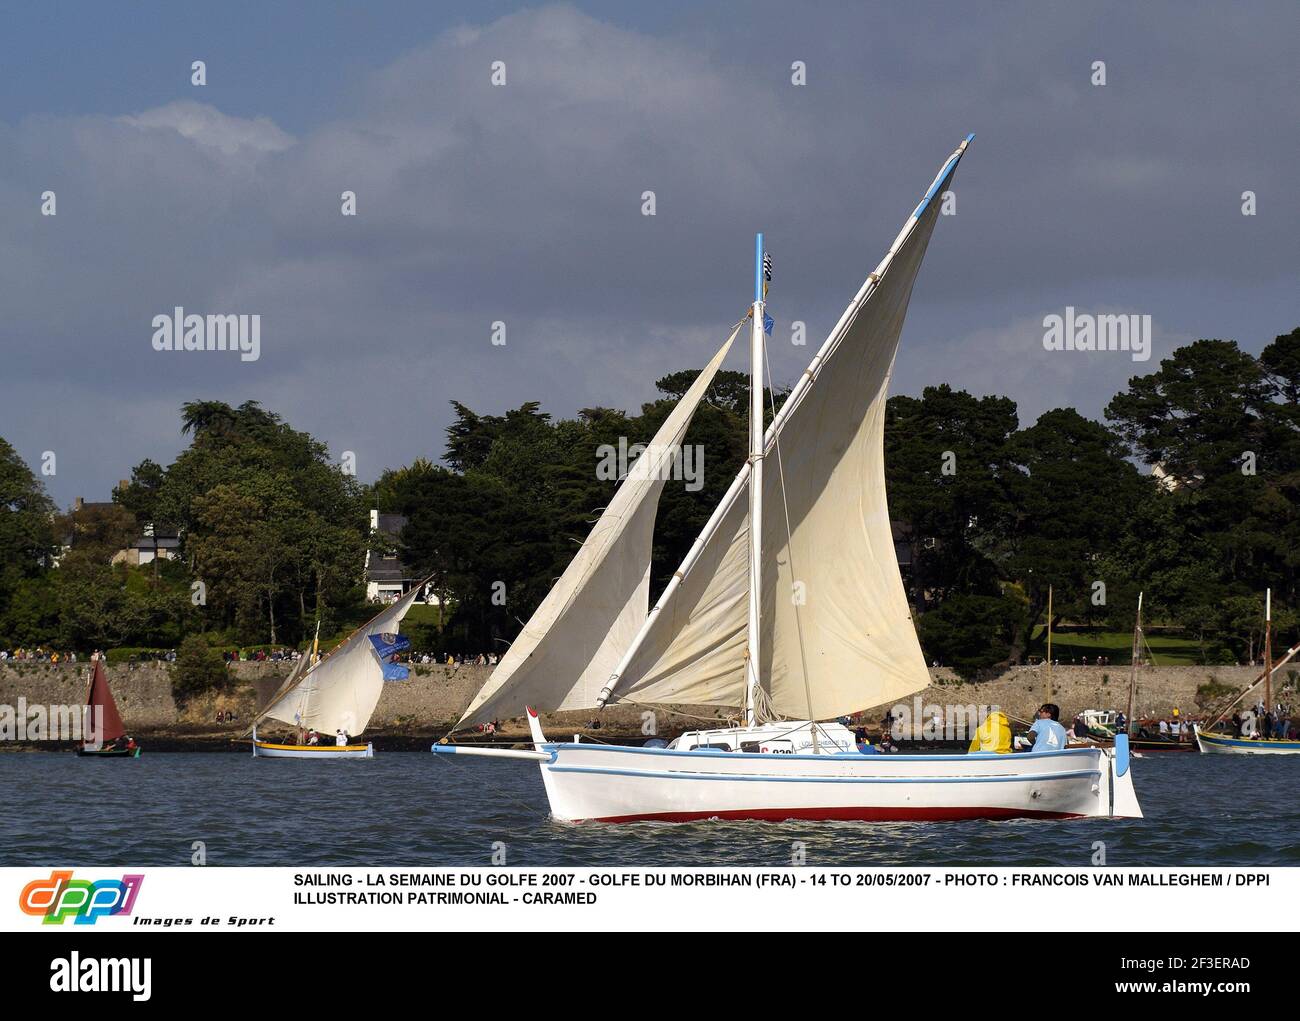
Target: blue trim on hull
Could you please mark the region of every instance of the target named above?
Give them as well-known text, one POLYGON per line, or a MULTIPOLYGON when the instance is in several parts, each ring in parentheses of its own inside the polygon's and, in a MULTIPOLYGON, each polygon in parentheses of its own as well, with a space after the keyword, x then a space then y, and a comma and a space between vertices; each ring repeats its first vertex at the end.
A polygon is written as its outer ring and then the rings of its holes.
POLYGON ((1200 740, 1210 743, 1234 747, 1261 749, 1269 748, 1295 750, 1300 751, 1300 741, 1295 741, 1275 739, 1261 740, 1230 738, 1199 732, 1200 740))
MULTIPOLYGON (((874 784, 1038 782, 1100 776, 1100 770, 1079 770, 1045 774, 957 777, 788 777, 765 775, 690 773, 665 771, 621 769, 595 766, 580 766, 548 765, 550 771, 665 779, 761 782, 812 783, 839 783, 874 784)), ((780 756, 787 759, 791 756, 780 756)))
MULTIPOLYGON (((868 758, 860 753, 832 754, 789 754, 754 752, 734 752, 711 749, 685 750, 588 743, 548 743, 541 746, 544 750, 556 752, 567 749, 587 751, 598 750, 604 752, 635 753, 660 756, 713 757, 730 757, 743 756, 747 761, 766 758, 785 760, 834 761, 857 756, 868 758)), ((1007 760, 1010 755, 988 752, 923 755, 903 754, 888 756, 889 761, 989 761, 1007 760)), ((1084 757, 1101 756, 1101 750, 1096 748, 1076 748, 1052 751, 1016 753, 1016 758, 1031 757, 1037 760, 1067 756, 1084 757)))

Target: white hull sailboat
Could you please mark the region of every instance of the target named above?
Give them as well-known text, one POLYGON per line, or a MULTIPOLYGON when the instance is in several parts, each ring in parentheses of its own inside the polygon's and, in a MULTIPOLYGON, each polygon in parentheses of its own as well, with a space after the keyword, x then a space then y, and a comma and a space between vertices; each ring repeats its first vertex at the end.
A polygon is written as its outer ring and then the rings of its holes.
POLYGON ((386 681, 406 679, 406 670, 387 661, 392 650, 402 648, 407 641, 399 636, 400 623, 424 588, 423 580, 397 601, 356 630, 326 656, 318 657, 314 651, 299 661, 299 665, 254 720, 251 731, 254 757, 305 759, 373 759, 373 744, 351 741, 367 728, 386 681), (293 743, 262 740, 257 735, 258 724, 269 718, 297 729, 299 740, 293 743), (311 731, 319 735, 318 744, 307 743, 302 737, 311 731), (346 737, 342 744, 336 738, 340 732, 346 737))
POLYGON ((852 734, 839 724, 819 724, 821 748, 814 754, 807 722, 683 734, 669 748, 643 748, 589 743, 553 743, 546 741, 535 713, 528 713, 535 750, 525 751, 436 744, 433 750, 446 754, 501 755, 537 759, 553 817, 562 822, 684 822, 709 819, 782 821, 793 820, 923 821, 1014 818, 1141 817, 1129 770, 1127 749, 1082 748, 1031 754, 903 755, 863 754, 854 747, 852 734), (723 750, 757 741, 761 749, 751 752, 723 750), (792 739, 802 752, 787 751, 792 739))
POLYGON ((533 747, 513 749, 439 743, 431 750, 444 755, 505 757, 538 762, 553 817, 566 821, 757 819, 933 820, 975 818, 1140 817, 1124 734, 1113 748, 1078 748, 1020 754, 898 755, 863 753, 842 724, 821 722, 912 696, 930 684, 895 556, 885 493, 883 434, 888 383, 912 287, 938 215, 939 201, 970 141, 969 136, 947 161, 876 269, 871 273, 767 429, 763 430, 766 298, 770 269, 759 234, 755 252, 755 299, 750 310, 750 456, 654 607, 647 606, 654 517, 660 491, 692 417, 744 320, 693 383, 622 483, 573 560, 461 718, 462 726, 527 711, 533 747), (743 725, 685 733, 665 748, 549 742, 536 711, 595 709, 615 704, 728 706, 743 711, 743 725))

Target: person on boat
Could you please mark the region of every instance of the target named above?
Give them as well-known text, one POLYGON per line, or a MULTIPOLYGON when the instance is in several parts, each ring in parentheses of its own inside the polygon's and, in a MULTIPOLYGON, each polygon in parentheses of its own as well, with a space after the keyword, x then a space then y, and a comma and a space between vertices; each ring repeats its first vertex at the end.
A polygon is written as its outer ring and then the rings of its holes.
POLYGON ((890 730, 884 730, 877 747, 877 753, 895 753, 899 750, 893 739, 890 730))
POLYGON ((1127 733, 1127 718, 1124 712, 1120 711, 1117 715, 1116 724, 1116 733, 1127 733))
POLYGON ((348 741, 348 736, 341 727, 336 733, 336 746, 342 747, 347 745, 348 741))
POLYGON ((988 752, 1000 754, 1009 754, 1012 749, 1012 740, 1011 727, 1006 714, 998 710, 989 713, 977 729, 967 752, 988 752))
POLYGON ((306 744, 310 746, 316 746, 319 742, 319 733, 313 728, 308 733, 306 739, 306 744))
POLYGON ((1065 729, 1059 722, 1060 710, 1058 705, 1051 703, 1044 703, 1037 712, 1037 718, 1029 732, 1034 735, 1034 743, 1031 752, 1056 751, 1065 749, 1068 739, 1065 729))

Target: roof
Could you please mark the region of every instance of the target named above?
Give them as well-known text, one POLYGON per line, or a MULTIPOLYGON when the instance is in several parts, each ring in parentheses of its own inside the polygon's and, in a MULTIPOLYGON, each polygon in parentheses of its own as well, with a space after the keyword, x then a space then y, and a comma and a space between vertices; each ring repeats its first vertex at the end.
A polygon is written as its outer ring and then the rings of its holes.
POLYGON ((386 514, 382 513, 378 515, 378 530, 384 533, 395 536, 404 528, 407 523, 406 516, 399 514, 386 514))

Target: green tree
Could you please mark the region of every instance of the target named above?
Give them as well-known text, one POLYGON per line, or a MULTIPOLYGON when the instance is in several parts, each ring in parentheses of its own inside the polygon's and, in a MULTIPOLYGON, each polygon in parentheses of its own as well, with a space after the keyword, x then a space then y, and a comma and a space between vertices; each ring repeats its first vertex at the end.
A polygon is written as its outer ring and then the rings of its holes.
POLYGON ((913 559, 913 599, 919 608, 935 605, 952 593, 997 595, 1001 573, 998 545, 1015 516, 1008 490, 1016 470, 1007 445, 1017 426, 1016 405, 1006 397, 976 397, 943 385, 924 389, 921 399, 896 395, 887 403, 885 433, 886 474, 891 517, 905 521, 918 542, 913 559))
POLYGON ((223 690, 228 684, 229 676, 225 665, 219 653, 209 647, 201 635, 190 635, 180 644, 172 671, 172 687, 178 702, 185 704, 193 698, 206 693, 223 690))
POLYGON ((1025 602, 1014 595, 992 596, 962 594, 950 595, 938 608, 923 615, 918 622, 918 635, 927 658, 949 667, 965 680, 977 680, 989 672, 1005 665, 1013 645, 1026 626, 1025 602))
POLYGON ((1010 477, 1009 489, 1015 509, 1001 545, 1003 570, 1021 585, 1029 601, 1024 630, 1011 653, 1018 661, 1046 607, 1049 585, 1054 588, 1054 627, 1067 617, 1077 621, 1106 617, 1105 602, 1097 603, 1113 584, 1121 588, 1127 579, 1121 574, 1107 575, 1105 554, 1115 548, 1155 492, 1150 478, 1143 478, 1124 456, 1123 444, 1102 425, 1084 418, 1072 409, 1057 409, 1044 413, 1033 426, 1013 435, 1007 449, 1019 472, 1010 477))
POLYGON ((0 437, 0 634, 10 633, 7 617, 14 594, 24 582, 37 578, 50 566, 56 551, 55 536, 52 526, 53 506, 42 486, 9 443, 0 437))

